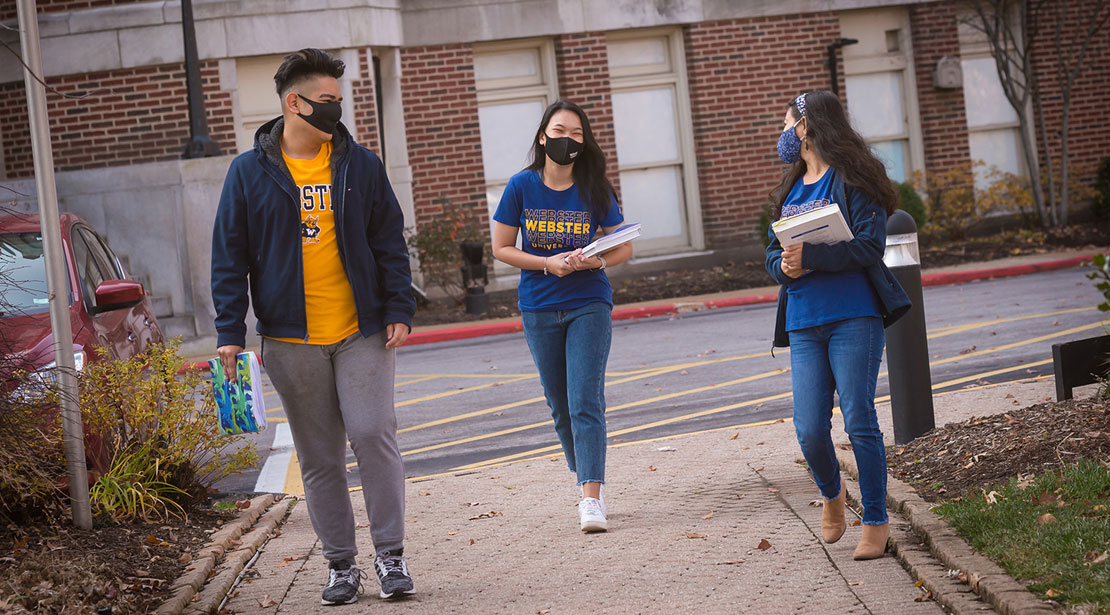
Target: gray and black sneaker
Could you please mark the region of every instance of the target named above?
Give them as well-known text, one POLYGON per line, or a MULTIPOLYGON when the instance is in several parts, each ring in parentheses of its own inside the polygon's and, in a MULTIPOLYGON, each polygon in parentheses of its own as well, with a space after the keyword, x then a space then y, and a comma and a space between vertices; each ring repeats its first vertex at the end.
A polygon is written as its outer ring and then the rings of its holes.
POLYGON ((377 574, 381 584, 380 596, 385 599, 398 598, 415 593, 413 582, 408 572, 406 562, 403 556, 403 548, 378 555, 375 562, 377 574))
POLYGON ((354 561, 349 559, 335 560, 329 562, 329 580, 322 594, 321 605, 338 605, 355 603, 362 592, 362 579, 366 574, 356 567, 354 561))

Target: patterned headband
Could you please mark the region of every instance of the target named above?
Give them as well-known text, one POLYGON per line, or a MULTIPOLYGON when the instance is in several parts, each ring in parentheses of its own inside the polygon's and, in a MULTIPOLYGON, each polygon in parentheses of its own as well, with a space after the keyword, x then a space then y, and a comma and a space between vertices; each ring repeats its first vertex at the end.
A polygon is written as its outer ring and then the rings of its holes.
POLYGON ((798 95, 794 101, 795 106, 799 109, 802 117, 806 117, 806 93, 801 93, 803 94, 798 95))

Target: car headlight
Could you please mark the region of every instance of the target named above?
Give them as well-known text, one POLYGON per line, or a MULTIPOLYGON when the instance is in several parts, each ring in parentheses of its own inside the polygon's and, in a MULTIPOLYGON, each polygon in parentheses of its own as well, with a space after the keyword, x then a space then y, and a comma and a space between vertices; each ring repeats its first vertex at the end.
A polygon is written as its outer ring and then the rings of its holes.
MULTIPOLYGON (((51 362, 25 375, 28 382, 23 383, 13 391, 12 396, 19 399, 29 399, 41 397, 42 390, 37 385, 54 386, 57 382, 56 360, 51 362)), ((75 370, 79 372, 83 370, 86 359, 85 351, 75 351, 74 356, 75 370)))

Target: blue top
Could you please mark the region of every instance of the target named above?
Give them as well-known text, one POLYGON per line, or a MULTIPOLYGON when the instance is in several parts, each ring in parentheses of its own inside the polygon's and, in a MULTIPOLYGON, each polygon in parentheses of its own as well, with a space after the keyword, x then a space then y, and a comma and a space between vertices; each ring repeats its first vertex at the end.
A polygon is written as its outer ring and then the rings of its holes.
MULTIPOLYGON (((538 171, 524 169, 509 180, 493 219, 503 224, 523 229, 522 248, 527 253, 545 257, 581 248, 589 244, 599 227, 617 227, 624 219, 615 198, 611 202, 608 213, 600 222, 593 220, 588 206, 581 198, 577 186, 558 191, 544 185, 538 171)), ((521 311, 536 312, 574 309, 595 302, 604 302, 612 306, 612 291, 604 271, 577 271, 561 278, 553 274, 545 275, 542 270, 522 270, 518 290, 518 306, 521 311)))
MULTIPOLYGON (((832 323, 858 317, 879 317, 881 313, 878 298, 862 267, 835 271, 809 271, 787 287, 788 298, 785 327, 788 332, 832 323)), ((782 209, 782 217, 795 215, 836 202, 837 198, 834 189, 836 172, 830 167, 816 183, 806 185, 800 177, 788 193, 782 209)), ((803 257, 810 247, 807 243, 803 249, 803 257)))

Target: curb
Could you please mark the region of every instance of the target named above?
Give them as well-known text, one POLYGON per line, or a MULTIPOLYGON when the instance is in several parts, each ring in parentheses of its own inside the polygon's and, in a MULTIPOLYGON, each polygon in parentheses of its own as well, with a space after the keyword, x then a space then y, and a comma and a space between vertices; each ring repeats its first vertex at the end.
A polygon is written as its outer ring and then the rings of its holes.
MULTIPOLYGON (((897 539, 896 533, 892 531, 893 552, 906 569, 930 591, 934 600, 957 615, 970 615, 981 613, 984 601, 1003 615, 1049 615, 1057 612, 1050 604, 1039 599, 994 562, 976 552, 944 521, 931 510, 932 506, 921 498, 913 488, 899 480, 888 476, 887 503, 890 510, 904 517, 913 531, 913 538, 923 541, 923 545, 897 539), (947 573, 950 569, 966 574, 967 583, 959 582, 947 573), (975 595, 982 600, 968 599, 975 595)), ((858 481, 858 474, 851 451, 837 446, 836 453, 842 469, 858 481)))
MULTIPOLYGON (((1091 255, 1021 265, 955 272, 931 273, 922 275, 922 286, 948 285, 995 278, 1016 276, 1039 272, 1071 268, 1089 260, 1091 255)), ((776 293, 697 302, 684 302, 635 308, 614 309, 612 313, 613 321, 679 314, 685 312, 760 304, 775 303, 779 297, 776 293)), ((417 332, 410 335, 405 345, 409 346, 519 332, 523 329, 521 320, 487 325, 468 326, 425 332, 417 332)))
POLYGON ((290 499, 283 504, 271 494, 254 497, 248 508, 237 518, 229 522, 211 536, 209 543, 199 550, 197 557, 173 584, 172 595, 155 610, 155 615, 181 615, 185 613, 215 613, 224 597, 246 564, 268 539, 285 516, 294 499, 290 499), (216 597, 219 587, 224 587, 224 592, 216 597), (225 567, 213 576, 218 566, 225 567), (263 521, 254 527, 261 516, 263 521))

